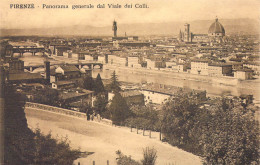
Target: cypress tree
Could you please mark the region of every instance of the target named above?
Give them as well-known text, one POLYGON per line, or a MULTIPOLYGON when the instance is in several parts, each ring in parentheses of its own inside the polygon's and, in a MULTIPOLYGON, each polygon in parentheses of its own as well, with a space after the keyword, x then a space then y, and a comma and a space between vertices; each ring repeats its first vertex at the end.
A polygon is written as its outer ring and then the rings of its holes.
POLYGON ((106 92, 105 91, 105 90, 101 77, 99 73, 98 73, 97 77, 95 81, 95 88, 94 89, 96 93, 106 92))
POLYGON ((128 107, 126 102, 122 96, 117 92, 113 98, 109 108, 110 111, 113 124, 120 125, 122 125, 125 120, 126 119, 131 116, 131 112, 128 107))
POLYGON ((120 84, 118 81, 117 75, 116 75, 115 71, 114 71, 111 76, 109 87, 109 90, 113 92, 117 92, 121 91, 120 84))

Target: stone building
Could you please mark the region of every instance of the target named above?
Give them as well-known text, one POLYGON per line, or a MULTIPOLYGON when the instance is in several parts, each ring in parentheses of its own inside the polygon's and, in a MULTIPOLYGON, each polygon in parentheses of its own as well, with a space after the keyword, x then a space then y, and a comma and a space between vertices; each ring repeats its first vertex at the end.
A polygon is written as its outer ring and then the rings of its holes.
POLYGON ((184 26, 184 31, 183 33, 180 29, 179 37, 179 41, 188 42, 210 42, 208 41, 215 42, 222 42, 225 35, 225 30, 223 26, 218 20, 216 17, 215 22, 212 23, 208 30, 208 34, 195 34, 191 32, 190 28, 190 24, 186 23, 184 26))
POLYGON ((194 60, 192 60, 191 63, 191 74, 207 75, 208 75, 208 65, 209 61, 208 60, 196 59, 194 60))
POLYGON ((224 35, 225 37, 225 30, 223 26, 218 20, 218 18, 216 18, 214 23, 212 23, 208 31, 208 36, 209 36, 211 41, 220 42, 224 41, 223 40, 224 35))
POLYGON ((232 65, 226 64, 217 64, 211 63, 213 64, 209 64, 208 67, 208 75, 211 76, 219 77, 222 76, 231 76, 232 74, 232 65))
POLYGON ((255 72, 251 69, 239 69, 241 70, 236 70, 234 73, 234 77, 238 79, 243 80, 253 79, 253 72, 255 72))

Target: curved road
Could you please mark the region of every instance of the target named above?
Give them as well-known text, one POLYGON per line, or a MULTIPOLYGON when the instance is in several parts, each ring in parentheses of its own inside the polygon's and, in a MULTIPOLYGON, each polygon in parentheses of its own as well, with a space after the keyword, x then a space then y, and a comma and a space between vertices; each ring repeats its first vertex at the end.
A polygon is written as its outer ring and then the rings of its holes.
POLYGON ((158 134, 152 132, 152 138, 150 139, 148 135, 142 137, 142 133, 137 134, 136 131, 130 132, 130 129, 122 127, 121 128, 103 124, 74 117, 41 110, 37 109, 27 108, 25 110, 28 125, 31 129, 40 128, 43 133, 46 134, 51 131, 54 138, 57 137, 63 137, 67 136, 71 143, 72 148, 78 148, 82 151, 95 152, 87 157, 78 159, 75 163, 79 162, 83 165, 93 164, 92 163, 94 159, 97 165, 106 165, 108 159, 111 165, 116 165, 116 151, 120 149, 124 155, 131 155, 132 158, 138 161, 142 159, 143 148, 148 147, 154 147, 157 151, 157 156, 158 156, 156 164, 161 165, 171 164, 178 165, 201 165, 201 159, 197 156, 177 148, 161 142, 158 139, 158 134))

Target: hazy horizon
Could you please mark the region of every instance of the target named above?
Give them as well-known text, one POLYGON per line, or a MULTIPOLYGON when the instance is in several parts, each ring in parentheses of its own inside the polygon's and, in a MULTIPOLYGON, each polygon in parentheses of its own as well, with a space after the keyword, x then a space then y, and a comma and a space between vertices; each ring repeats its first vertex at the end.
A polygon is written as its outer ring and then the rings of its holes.
MULTIPOLYGON (((46 29, 59 28, 74 27, 79 26, 94 27, 99 28, 112 27, 112 20, 110 24, 110 25, 97 26, 93 25, 85 25, 81 24, 73 25, 58 25, 54 27, 31 27, 25 28, 21 27, 13 28, 1 28, 0 26, 0 29, 15 30, 35 29, 46 29)), ((120 20, 116 20, 119 28, 121 26, 129 25, 152 24, 162 24, 179 23, 189 23, 189 24, 193 22, 204 21, 211 21, 213 23, 215 21, 215 17, 214 19, 195 20, 189 21, 184 21, 186 20, 180 21, 175 21, 161 22, 157 22, 139 23, 121 23, 120 20)), ((218 18, 219 22, 223 21, 224 20, 254 20, 259 22, 260 24, 260 20, 255 19, 251 18, 233 18, 235 19, 230 18, 222 19, 218 18)))

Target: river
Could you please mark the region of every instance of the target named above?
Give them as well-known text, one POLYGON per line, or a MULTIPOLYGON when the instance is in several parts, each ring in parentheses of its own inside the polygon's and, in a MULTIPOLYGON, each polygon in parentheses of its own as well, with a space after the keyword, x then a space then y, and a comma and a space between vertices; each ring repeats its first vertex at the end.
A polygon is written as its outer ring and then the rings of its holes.
MULTIPOLYGON (((260 96, 259 92, 260 86, 260 79, 253 80, 241 81, 235 86, 204 82, 198 80, 194 80, 182 79, 174 77, 169 74, 151 73, 143 72, 139 72, 129 69, 123 68, 125 69, 114 67, 110 67, 105 65, 103 70, 98 69, 94 69, 92 73, 94 78, 100 73, 102 79, 109 79, 113 71, 115 70, 119 80, 120 81, 135 83, 142 83, 146 82, 151 83, 149 82, 157 83, 179 87, 200 90, 206 90, 208 96, 217 96, 228 95, 239 96, 242 94, 253 95, 255 103, 260 103, 260 96)), ((25 54, 22 60, 25 61, 25 65, 30 63, 37 64, 43 64, 44 58, 40 56, 33 56, 25 54)), ((63 61, 68 60, 65 62, 71 62, 71 59, 68 59, 60 57, 59 59, 51 60, 52 61, 63 61)))
POLYGON ((111 75, 114 70, 118 76, 118 80, 121 81, 135 83, 145 83, 143 82, 151 83, 151 82, 185 88, 200 90, 206 90, 209 97, 210 96, 218 96, 227 95, 240 96, 241 94, 254 95, 254 98, 257 103, 260 99, 258 90, 259 88, 259 83, 252 81, 244 81, 240 82, 237 86, 226 85, 220 84, 216 84, 205 82, 198 81, 194 80, 187 80, 176 78, 170 75, 164 74, 155 73, 137 72, 129 69, 115 68, 110 68, 104 67, 103 71, 99 69, 94 69, 91 75, 95 78, 99 72, 100 74, 102 79, 108 79, 112 76, 111 75))

